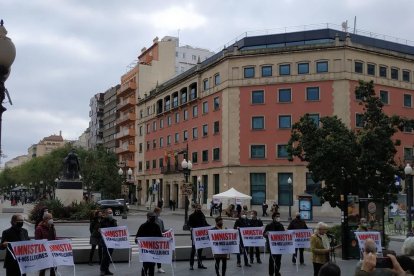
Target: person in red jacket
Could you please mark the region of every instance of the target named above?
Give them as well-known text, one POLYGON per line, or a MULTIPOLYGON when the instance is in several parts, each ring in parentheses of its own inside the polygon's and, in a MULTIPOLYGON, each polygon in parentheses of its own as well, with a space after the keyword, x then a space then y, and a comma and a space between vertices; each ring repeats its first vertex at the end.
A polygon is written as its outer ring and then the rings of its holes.
MULTIPOLYGON (((45 213, 43 216, 43 220, 38 224, 35 230, 35 239, 38 240, 46 239, 49 240, 56 240, 56 232, 54 226, 53 218, 51 213, 45 213)), ((55 268, 50 268, 50 274, 51 276, 55 276, 55 268)), ((39 272, 39 276, 45 276, 46 270, 47 269, 44 269, 39 272)))

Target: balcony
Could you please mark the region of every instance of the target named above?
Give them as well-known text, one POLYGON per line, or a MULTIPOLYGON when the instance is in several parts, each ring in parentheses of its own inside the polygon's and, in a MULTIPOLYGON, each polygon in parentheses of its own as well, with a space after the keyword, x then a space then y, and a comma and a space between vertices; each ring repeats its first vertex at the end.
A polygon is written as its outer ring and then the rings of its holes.
POLYGON ((171 165, 173 164, 167 164, 167 166, 161 167, 161 173, 164 174, 173 174, 182 173, 182 169, 181 164, 177 164, 171 165))
POLYGON ((126 146, 122 146, 118 148, 116 148, 115 153, 117 154, 121 154, 129 152, 135 152, 135 145, 130 145, 126 146))
POLYGON ((122 101, 121 102, 117 107, 118 111, 123 111, 128 109, 129 108, 134 107, 135 103, 135 98, 133 97, 128 97, 128 98, 122 101))
POLYGON ((135 168, 135 161, 133 160, 129 160, 126 162, 126 166, 129 168, 135 168))
POLYGON ((132 122, 136 120, 136 114, 134 113, 128 113, 128 115, 122 115, 118 118, 117 119, 117 125, 121 125, 132 121, 132 122))
POLYGON ((118 91, 117 96, 121 96, 120 97, 127 94, 127 93, 134 92, 136 92, 135 91, 137 87, 136 82, 130 81, 127 82, 121 85, 121 87, 118 91))
POLYGON ((116 133, 116 139, 127 138, 134 137, 135 135, 135 129, 125 129, 123 130, 119 131, 121 132, 116 133))

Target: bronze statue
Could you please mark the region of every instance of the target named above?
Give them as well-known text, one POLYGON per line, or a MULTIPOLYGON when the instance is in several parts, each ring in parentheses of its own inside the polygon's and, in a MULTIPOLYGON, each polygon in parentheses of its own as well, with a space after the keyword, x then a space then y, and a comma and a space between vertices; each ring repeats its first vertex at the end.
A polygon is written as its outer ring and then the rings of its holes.
POLYGON ((72 149, 67 156, 68 157, 65 157, 63 161, 64 165, 64 169, 63 174, 64 178, 69 179, 79 179, 79 175, 80 169, 79 160, 77 154, 75 153, 75 149, 72 149))

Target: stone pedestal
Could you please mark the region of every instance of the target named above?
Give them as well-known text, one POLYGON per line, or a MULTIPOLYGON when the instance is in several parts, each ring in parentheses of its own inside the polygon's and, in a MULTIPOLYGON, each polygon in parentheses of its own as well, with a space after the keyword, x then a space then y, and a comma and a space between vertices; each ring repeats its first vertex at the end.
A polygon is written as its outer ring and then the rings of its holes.
POLYGON ((83 199, 83 188, 82 181, 78 180, 60 180, 57 182, 57 186, 55 192, 55 197, 61 201, 64 206, 69 206, 72 202, 76 202, 80 203, 83 199))

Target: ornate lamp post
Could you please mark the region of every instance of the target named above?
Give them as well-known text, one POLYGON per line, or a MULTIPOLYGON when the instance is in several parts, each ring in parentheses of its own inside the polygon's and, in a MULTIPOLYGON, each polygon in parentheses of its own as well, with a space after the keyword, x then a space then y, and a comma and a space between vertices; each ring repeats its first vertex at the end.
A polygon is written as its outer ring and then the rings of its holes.
POLYGON ((293 186, 292 184, 293 182, 290 176, 287 181, 289 188, 289 215, 288 220, 291 221, 292 219, 291 213, 291 209, 293 198, 292 199, 293 195, 293 186))
POLYGON ((14 45, 10 38, 6 37, 7 31, 3 25, 3 19, 0 22, 0 159, 2 155, 1 140, 1 133, 2 113, 7 109, 3 106, 3 102, 5 98, 6 94, 8 95, 7 89, 5 87, 5 83, 10 73, 11 66, 14 61, 16 54, 16 50, 14 45))
MULTIPOLYGON (((128 184, 128 193, 129 191, 129 185, 133 172, 131 168, 127 168, 129 169, 127 171, 125 166, 124 170, 121 168, 119 168, 118 172, 119 176, 123 177, 124 188, 126 184, 127 186, 128 184)), ((124 197, 123 206, 124 204, 123 209, 122 219, 127 219, 127 208, 126 204, 127 198, 127 193, 126 189, 124 189, 123 194, 124 197)))
POLYGON ((201 176, 198 176, 197 181, 198 185, 197 189, 198 187, 198 198, 197 203, 200 204, 201 204, 201 194, 203 191, 202 182, 201 184, 202 179, 201 176))
POLYGON ((413 170, 410 164, 407 163, 406 167, 404 168, 404 172, 406 176, 407 197, 407 237, 413 236, 412 227, 412 216, 413 196, 413 175, 412 177, 413 170))
MULTIPOLYGON (((191 161, 189 159, 188 163, 186 159, 183 159, 182 163, 181 164, 183 172, 185 179, 185 184, 188 185, 188 179, 191 173, 192 165, 191 161)), ((189 203, 187 191, 185 191, 185 210, 184 221, 183 230, 189 230, 188 221, 188 215, 189 203)))

